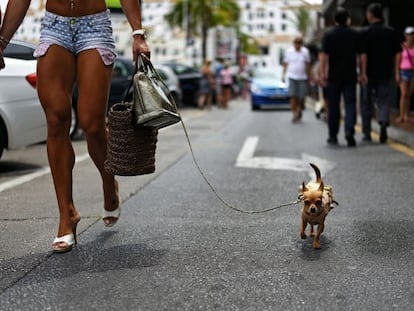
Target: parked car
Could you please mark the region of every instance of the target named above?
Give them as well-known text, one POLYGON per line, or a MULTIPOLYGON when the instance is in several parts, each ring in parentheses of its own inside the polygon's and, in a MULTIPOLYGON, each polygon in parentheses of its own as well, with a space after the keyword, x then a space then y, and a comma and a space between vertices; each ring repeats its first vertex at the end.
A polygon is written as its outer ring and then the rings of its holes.
POLYGON ((175 103, 178 107, 182 106, 182 93, 181 86, 179 80, 177 76, 170 67, 163 65, 156 65, 155 68, 160 76, 162 78, 166 85, 169 91, 170 95, 173 99, 175 103))
POLYGON ((281 76, 281 70, 266 70, 263 69, 254 71, 252 77, 250 80, 251 109, 256 110, 263 108, 271 108, 290 109, 290 98, 288 90, 288 83, 283 82, 281 76))
MULTIPOLYGON (((37 46, 29 42, 18 40, 12 39, 4 51, 4 56, 16 59, 25 60, 36 60, 33 54, 37 46)), ((76 107, 73 103, 72 108, 72 117, 70 129, 69 131, 72 138, 74 136, 77 130, 78 125, 78 121, 76 107)))
MULTIPOLYGON (((111 81, 108 105, 107 111, 115 104, 124 101, 122 100, 131 101, 133 98, 133 87, 129 88, 133 73, 134 75, 135 66, 131 58, 123 57, 118 57, 114 63, 111 81)), ((163 79, 167 87, 166 92, 169 92, 169 96, 172 96, 179 107, 182 97, 178 79, 170 68, 162 66, 154 66, 162 79, 163 79)), ((78 97, 76 86, 75 88, 73 98, 74 108, 76 111, 77 95, 78 97)))
POLYGON ((182 101, 183 105, 197 106, 197 102, 201 77, 201 73, 197 70, 190 66, 181 63, 175 62, 165 62, 160 65, 170 67, 177 77, 178 77, 182 94, 182 101))
POLYGON ((8 57, 13 58, 25 60, 33 60, 37 59, 32 55, 36 48, 36 45, 29 42, 28 42, 17 40, 12 39, 4 51, 4 57, 8 57))
POLYGON ((37 77, 36 74, 36 60, 28 60, 5 57, 5 61, 6 67, 0 71, 0 157, 5 149, 15 149, 41 142, 46 140, 46 121, 43 110, 38 99, 36 88, 37 77))

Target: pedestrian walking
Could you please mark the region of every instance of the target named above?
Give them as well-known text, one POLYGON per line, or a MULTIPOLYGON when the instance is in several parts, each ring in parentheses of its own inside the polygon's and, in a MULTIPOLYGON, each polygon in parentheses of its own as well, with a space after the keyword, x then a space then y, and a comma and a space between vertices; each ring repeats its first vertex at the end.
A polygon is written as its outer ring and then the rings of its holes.
POLYGON ((290 104, 293 115, 292 122, 298 122, 302 117, 302 112, 304 105, 305 98, 308 93, 309 80, 312 80, 310 51, 307 48, 303 46, 303 39, 300 37, 296 37, 293 42, 293 47, 290 47, 286 52, 283 62, 283 67, 282 80, 285 81, 287 76, 289 83, 290 104))
POLYGON ((198 107, 199 109, 203 109, 206 107, 207 109, 211 109, 212 98, 212 94, 214 86, 214 78, 213 73, 211 69, 211 61, 209 60, 205 60, 202 66, 200 72, 201 70, 200 88, 199 92, 198 107))
POLYGON ((394 72, 396 57, 401 50, 400 40, 394 29, 383 24, 383 6, 379 3, 373 3, 368 6, 366 13, 366 17, 369 24, 362 32, 363 51, 366 58, 362 60, 362 66, 366 67, 366 76, 367 80, 362 80, 361 97, 361 113, 363 137, 363 141, 371 141, 371 123, 372 119, 375 115, 380 126, 380 142, 384 144, 387 140, 387 128, 390 123, 390 109, 391 105, 395 100, 394 72), (377 113, 374 114, 374 105, 377 109, 377 113))
POLYGON ((405 36, 405 40, 402 44, 402 52, 397 53, 396 64, 396 81, 398 82, 400 89, 400 100, 399 105, 400 111, 399 115, 396 119, 397 123, 409 122, 413 122, 414 118, 410 114, 410 106, 412 97, 414 90, 414 27, 410 26, 405 28, 404 34, 405 36))
MULTIPOLYGON (((45 112, 47 123, 47 152, 56 194, 59 213, 59 223, 56 237, 52 244, 52 251, 57 252, 65 252, 71 250, 76 241, 76 229, 81 217, 73 201, 72 178, 75 156, 69 133, 71 118, 71 100, 74 81, 76 81, 79 91, 77 107, 80 126, 85 134, 89 154, 98 170, 102 180, 104 202, 103 221, 106 226, 114 226, 120 215, 120 206, 117 183, 114 177, 105 171, 104 166, 107 146, 106 111, 112 68, 116 55, 110 16, 104 0, 48 0, 42 23, 39 44, 33 55, 38 58, 37 73, 37 90, 41 104, 45 112)), ((30 6, 31 0, 9 0, 0 31, 0 55, 21 23, 30 6)), ((140 1, 121 0, 123 10, 132 28, 133 41, 132 46, 133 56, 136 60, 139 51, 150 55, 141 22, 140 1)))
POLYGON ((228 104, 232 96, 233 78, 233 74, 229 64, 229 62, 225 62, 223 69, 220 71, 221 91, 222 95, 221 96, 221 101, 220 106, 225 109, 229 108, 228 107, 228 104))
MULTIPOLYGON (((356 94, 357 72, 357 59, 361 57, 362 49, 360 35, 348 26, 350 18, 347 10, 339 6, 334 15, 335 27, 324 35, 322 42, 322 48, 320 56, 319 78, 320 76, 322 86, 326 86, 326 91, 328 107, 328 129, 329 135, 327 141, 328 144, 334 145, 338 144, 337 136, 339 132, 340 118, 340 104, 341 94, 343 95, 345 107, 345 136, 348 147, 356 147, 356 142, 354 136, 355 132, 356 116, 356 94)), ((361 75, 365 75, 365 72, 361 71, 361 75)))
POLYGON ((218 58, 214 67, 215 89, 214 87, 213 94, 213 101, 219 108, 221 105, 222 96, 221 81, 221 71, 224 67, 224 61, 222 58, 218 58))

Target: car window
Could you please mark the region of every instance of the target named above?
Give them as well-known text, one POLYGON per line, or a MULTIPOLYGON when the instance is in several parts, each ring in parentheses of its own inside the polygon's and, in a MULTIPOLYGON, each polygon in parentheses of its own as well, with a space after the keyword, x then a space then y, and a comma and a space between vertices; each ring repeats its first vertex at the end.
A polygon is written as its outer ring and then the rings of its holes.
POLYGON ((32 60, 36 59, 33 55, 34 50, 35 52, 35 47, 28 46, 21 44, 13 42, 10 42, 6 48, 3 53, 4 56, 7 57, 25 60, 32 60))
POLYGON ((171 67, 175 74, 179 75, 191 73, 198 73, 196 70, 191 67, 185 65, 179 64, 169 64, 170 68, 171 67))
POLYGON ((159 68, 156 68, 157 71, 159 75, 162 79, 162 80, 166 81, 168 78, 165 72, 163 72, 165 71, 159 68))
POLYGON ((119 61, 115 61, 112 73, 112 77, 114 78, 118 78, 127 77, 130 75, 129 71, 126 65, 123 63, 119 61))
POLYGON ((268 79, 274 79, 278 80, 281 79, 281 75, 280 72, 276 71, 264 70, 258 70, 253 73, 253 77, 255 78, 268 79))

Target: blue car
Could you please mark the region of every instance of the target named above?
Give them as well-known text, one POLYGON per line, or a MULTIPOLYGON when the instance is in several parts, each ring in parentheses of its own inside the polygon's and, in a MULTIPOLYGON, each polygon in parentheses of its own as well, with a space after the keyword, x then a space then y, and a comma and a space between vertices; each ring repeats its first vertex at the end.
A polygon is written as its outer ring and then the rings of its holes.
POLYGON ((290 109, 290 103, 289 105, 290 98, 288 90, 288 83, 283 82, 281 76, 281 71, 273 70, 275 71, 267 70, 256 70, 250 80, 251 106, 252 110, 258 110, 262 108, 283 109, 290 109))

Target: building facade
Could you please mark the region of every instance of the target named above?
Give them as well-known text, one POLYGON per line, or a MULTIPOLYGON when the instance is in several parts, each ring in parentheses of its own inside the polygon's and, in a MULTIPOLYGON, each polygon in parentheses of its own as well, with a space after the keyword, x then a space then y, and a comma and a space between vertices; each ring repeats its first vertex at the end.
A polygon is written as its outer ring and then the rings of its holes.
MULTIPOLYGON (((279 65, 285 51, 291 44, 293 38, 299 34, 294 21, 296 8, 306 5, 311 13, 312 19, 316 20, 320 7, 316 5, 310 5, 304 0, 236 0, 241 10, 240 21, 240 31, 248 35, 257 42, 261 51, 261 55, 248 55, 249 66, 258 67, 273 67, 279 65)), ((152 57, 155 62, 159 62, 167 60, 174 60, 197 66, 202 63, 201 54, 201 38, 195 38, 191 45, 188 45, 184 27, 171 28, 164 20, 164 16, 170 11, 174 4, 175 0, 144 0, 142 6, 143 25, 148 34, 148 42, 152 51, 152 57)), ((39 36, 41 19, 44 11, 44 0, 34 0, 23 23, 16 33, 15 38, 36 43, 39 36)), ((120 11, 112 12, 113 31, 119 55, 131 56, 131 31, 125 17, 120 11)), ((219 35, 224 29, 210 29, 207 48, 208 58, 213 59, 217 58, 218 41, 219 35)), ((232 33, 232 39, 228 42, 231 53, 235 55, 240 48, 238 37, 232 30, 225 33, 232 33)), ((312 38, 312 31, 305 35, 309 38, 312 38)), ((231 58, 235 62, 235 57, 231 58)))

